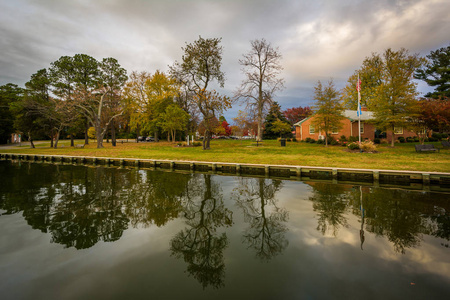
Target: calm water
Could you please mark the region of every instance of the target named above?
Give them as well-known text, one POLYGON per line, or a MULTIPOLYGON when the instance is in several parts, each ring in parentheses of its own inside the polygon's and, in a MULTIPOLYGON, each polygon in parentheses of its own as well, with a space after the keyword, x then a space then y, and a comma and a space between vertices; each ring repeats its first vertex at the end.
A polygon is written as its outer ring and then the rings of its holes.
POLYGON ((158 171, 0 161, 0 299, 446 299, 450 294, 450 194, 311 182, 288 181, 259 178, 174 173, 158 171))

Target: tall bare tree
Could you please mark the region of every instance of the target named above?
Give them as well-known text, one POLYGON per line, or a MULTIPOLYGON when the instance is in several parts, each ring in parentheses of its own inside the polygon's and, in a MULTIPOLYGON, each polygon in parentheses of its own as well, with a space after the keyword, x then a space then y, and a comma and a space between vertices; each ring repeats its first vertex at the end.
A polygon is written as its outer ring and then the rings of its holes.
POLYGON ((264 120, 265 114, 271 103, 274 96, 277 91, 281 91, 284 87, 284 80, 278 76, 283 69, 280 62, 282 56, 277 48, 273 48, 271 44, 264 39, 251 41, 251 49, 248 53, 243 55, 243 59, 239 59, 239 64, 243 67, 242 70, 246 77, 242 82, 235 94, 235 99, 242 99, 247 105, 247 109, 255 110, 258 124, 257 137, 258 142, 262 140, 262 127, 264 120))

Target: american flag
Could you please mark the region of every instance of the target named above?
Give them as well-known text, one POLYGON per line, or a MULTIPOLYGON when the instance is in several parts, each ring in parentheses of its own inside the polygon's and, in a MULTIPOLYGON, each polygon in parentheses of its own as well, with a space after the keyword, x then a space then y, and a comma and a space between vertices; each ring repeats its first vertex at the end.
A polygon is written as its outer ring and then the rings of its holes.
POLYGON ((361 90, 361 81, 358 77, 358 80, 356 88, 359 93, 361 90))

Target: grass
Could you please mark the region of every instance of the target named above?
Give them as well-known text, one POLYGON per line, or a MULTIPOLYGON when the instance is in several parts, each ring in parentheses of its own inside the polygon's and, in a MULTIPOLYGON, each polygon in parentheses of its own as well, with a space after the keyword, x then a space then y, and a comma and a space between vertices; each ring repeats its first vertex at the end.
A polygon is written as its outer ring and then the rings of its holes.
MULTIPOLYGON (((70 147, 70 141, 65 140, 58 143, 65 146, 57 149, 50 148, 50 142, 36 143, 36 149, 31 149, 27 145, 12 149, 0 148, 0 153, 13 153, 59 155, 80 156, 115 157, 131 158, 221 162, 246 163, 281 165, 315 166, 353 168, 401 170, 437 172, 450 172, 450 150, 443 149, 438 153, 415 153, 414 143, 396 144, 396 148, 392 148, 387 145, 378 145, 377 153, 368 153, 350 152, 343 146, 332 146, 326 147, 322 145, 297 142, 287 142, 287 147, 281 147, 279 141, 264 141, 263 146, 255 147, 253 141, 223 140, 212 140, 211 145, 211 150, 204 151, 201 147, 178 147, 173 143, 165 142, 151 143, 118 143, 115 148, 109 143, 104 143, 105 149, 96 149, 96 142, 92 141, 83 148, 76 148, 70 147)), ((85 143, 80 140, 76 144, 85 143)))

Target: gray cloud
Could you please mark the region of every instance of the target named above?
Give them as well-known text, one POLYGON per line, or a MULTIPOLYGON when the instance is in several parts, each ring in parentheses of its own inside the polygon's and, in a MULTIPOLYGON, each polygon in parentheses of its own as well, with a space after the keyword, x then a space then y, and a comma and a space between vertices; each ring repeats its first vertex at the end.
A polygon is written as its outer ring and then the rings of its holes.
POLYGON ((167 66, 180 59, 185 42, 192 42, 200 35, 204 37, 221 37, 224 49, 223 68, 228 76, 224 92, 231 95, 242 79, 238 59, 249 50, 249 40, 264 38, 279 48, 283 55, 284 77, 286 81, 286 89, 280 93, 278 100, 284 108, 301 105, 310 105, 314 86, 318 80, 326 80, 333 76, 337 87, 343 87, 347 79, 360 65, 364 58, 374 52, 380 52, 389 47, 396 49, 404 47, 415 53, 426 55, 432 50, 449 45, 450 19, 450 2, 443 0, 394 1, 390 0, 305 1, 235 0, 167 0, 163 1, 127 0, 99 0, 95 1, 43 0, 39 1, 25 0, 0 0, 0 85, 10 82, 22 85, 39 69, 47 67, 61 56, 85 53, 97 58, 115 57, 127 71, 142 70, 153 72, 157 69, 167 70, 167 66))

